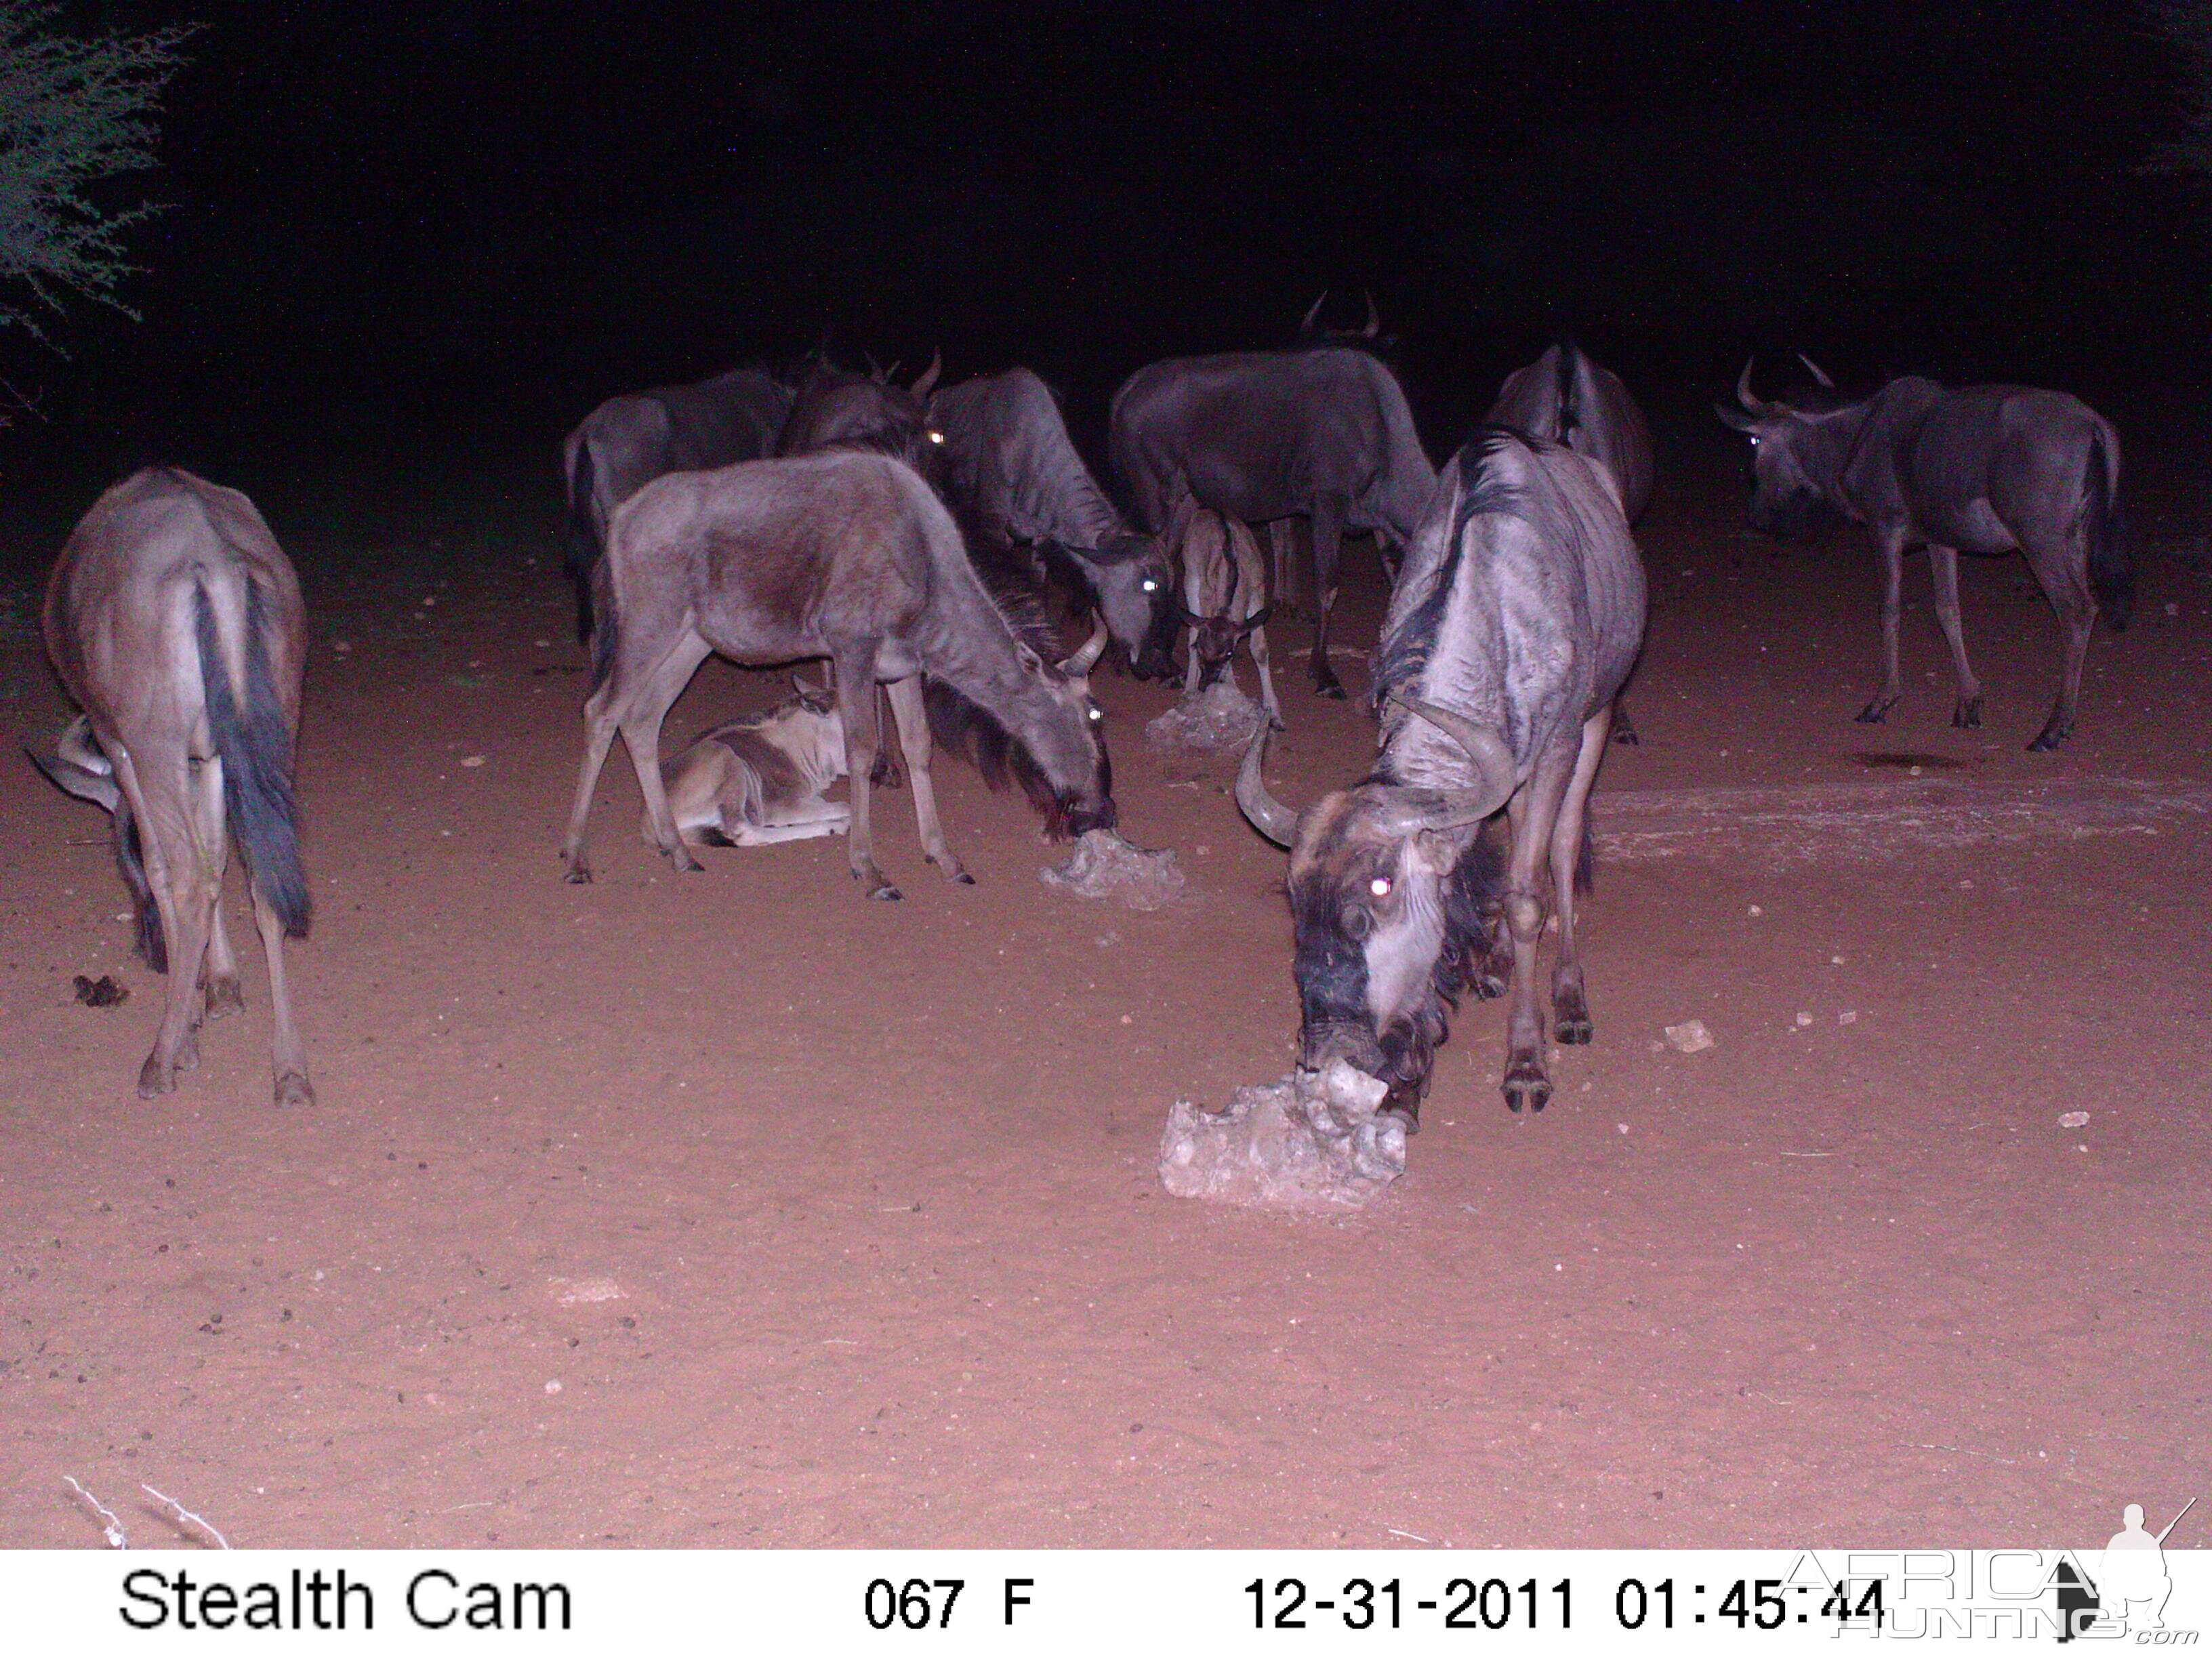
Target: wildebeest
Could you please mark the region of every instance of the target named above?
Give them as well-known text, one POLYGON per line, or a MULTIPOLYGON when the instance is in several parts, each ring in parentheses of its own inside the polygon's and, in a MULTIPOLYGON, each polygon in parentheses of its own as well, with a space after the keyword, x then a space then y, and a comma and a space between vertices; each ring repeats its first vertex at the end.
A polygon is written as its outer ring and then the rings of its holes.
POLYGON ((1620 378, 1587 356, 1573 343, 1562 341, 1547 348, 1534 362, 1509 375, 1486 418, 1487 424, 1509 428, 1529 437, 1559 442, 1606 469, 1615 480, 1625 514, 1632 526, 1649 504, 1655 477, 1654 445, 1647 421, 1620 378))
POLYGON ((657 746, 663 716, 702 661, 716 651, 740 663, 771 664, 823 656, 831 660, 852 786, 848 863, 870 896, 900 896, 872 860, 869 774, 879 742, 875 684, 886 682, 902 746, 912 771, 917 821, 927 856, 952 880, 970 880, 943 837, 929 774, 931 739, 921 675, 957 694, 1042 809, 1049 832, 1069 836, 1115 822, 1108 757, 1086 682, 1103 635, 1056 667, 1024 639, 975 576, 950 514, 921 477, 894 458, 863 452, 837 451, 663 477, 617 509, 599 580, 595 682, 585 706, 586 749, 563 852, 571 881, 589 881, 584 830, 599 775, 617 728, 629 750, 646 804, 648 838, 682 871, 702 867, 681 842, 663 786, 657 746))
POLYGON ((1720 418, 1752 439, 1753 486, 1748 516, 1755 530, 1812 540, 1838 509, 1872 531, 1882 566, 1883 687, 1856 718, 1878 724, 1901 696, 1899 641, 1902 560, 1907 546, 1923 542, 1929 551, 1936 615, 1950 647, 1960 686, 1952 725, 1978 727, 1984 697, 1966 657, 1957 587, 1957 554, 2021 551, 2057 614, 2064 633, 2062 683, 2054 708, 2029 750, 2049 750, 2068 738, 2075 723, 2083 661, 2100 609, 2116 630, 2126 625, 2134 583, 2120 540, 2120 446, 2112 426, 2080 400, 2063 392, 1996 384, 1952 390, 1917 376, 1894 380, 1870 396, 1823 409, 1798 409, 1753 396, 1747 362, 1736 386, 1741 410, 1716 404, 1720 418))
POLYGON ((72 533, 52 573, 43 613, 46 645, 64 688, 83 712, 58 758, 40 763, 52 781, 113 813, 118 860, 137 903, 138 947, 150 967, 170 976, 165 1014, 137 1084, 142 1097, 170 1092, 198 1060, 198 1030, 205 1017, 243 1007, 238 970, 220 914, 229 838, 234 833, 245 857, 269 975, 276 1104, 307 1104, 313 1099, 286 979, 282 940, 306 937, 312 909, 299 848, 294 760, 306 647, 306 618, 296 574, 249 499, 177 469, 145 469, 106 491, 72 533))
POLYGON ((1402 390, 1389 368, 1367 350, 1329 345, 1279 351, 1166 360, 1139 369, 1117 390, 1110 411, 1109 451, 1143 531, 1179 543, 1188 512, 1200 507, 1253 526, 1295 515, 1310 519, 1319 618, 1312 661, 1316 690, 1331 696, 1345 695, 1327 654, 1343 532, 1375 532, 1401 549, 1409 544, 1436 486, 1436 473, 1420 445, 1402 390))
POLYGON ((1195 696, 1229 674, 1238 643, 1249 641, 1261 684, 1262 705, 1276 730, 1284 725, 1273 681, 1265 626, 1271 607, 1267 563, 1250 527, 1203 508, 1192 513, 1181 551, 1183 568, 1182 618, 1190 629, 1184 684, 1185 697, 1195 696))
POLYGON ((1291 852, 1289 883, 1302 1012, 1300 1066, 1319 1069, 1339 1057, 1390 1085, 1385 1106, 1413 1123, 1449 1013, 1463 989, 1500 990, 1501 924, 1511 947, 1513 993, 1503 1091, 1509 1108, 1541 1109, 1551 1094, 1535 973, 1547 915, 1545 862, 1560 928, 1553 991, 1557 1041, 1586 1043, 1592 1032, 1577 945, 1575 899, 1588 794, 1604 750, 1612 702, 1639 652, 1646 607, 1643 565, 1614 495, 1592 466, 1568 450, 1492 428, 1477 434, 1447 466, 1394 593, 1376 670, 1381 751, 1367 778, 1295 814, 1269 796, 1261 780, 1267 728, 1256 732, 1239 774, 1237 800, 1256 829, 1291 852), (1510 808, 1510 847, 1503 868, 1484 824, 1502 807, 1510 808))
POLYGON ((774 453, 787 458, 834 449, 861 449, 892 455, 928 474, 935 465, 934 450, 945 439, 928 420, 927 400, 943 369, 939 356, 913 382, 902 387, 881 370, 866 375, 818 362, 802 381, 774 453))
POLYGON ((1005 560, 1019 546, 1060 552, 1073 564, 1096 609, 1138 678, 1166 678, 1178 611, 1170 561, 1155 541, 1134 533, 1082 463, 1050 389, 1030 369, 1017 368, 939 390, 928 401, 928 421, 944 436, 939 482, 974 556, 989 561, 1005 560))
MULTIPOLYGON (((660 768, 672 818, 681 836, 689 845, 754 846, 846 833, 851 816, 848 804, 825 800, 821 792, 845 775, 845 734, 831 690, 794 678, 795 696, 772 709, 717 725, 660 768)), ((653 840, 649 817, 641 828, 645 840, 653 840)))
POLYGON ((562 452, 570 511, 570 540, 564 568, 578 593, 580 640, 590 634, 590 576, 605 545, 607 522, 616 507, 652 479, 672 471, 707 470, 773 454, 793 405, 793 390, 759 369, 738 369, 694 384, 660 387, 612 398, 599 406, 566 436, 562 452))

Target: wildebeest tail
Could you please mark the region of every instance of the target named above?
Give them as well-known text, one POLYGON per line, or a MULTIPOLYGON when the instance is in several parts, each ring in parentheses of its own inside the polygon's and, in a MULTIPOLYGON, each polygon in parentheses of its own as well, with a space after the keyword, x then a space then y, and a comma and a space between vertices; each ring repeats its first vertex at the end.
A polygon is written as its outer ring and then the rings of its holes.
POLYGON ((619 625, 618 609, 614 593, 611 563, 603 557, 588 575, 589 605, 594 614, 592 632, 587 636, 592 649, 592 672, 589 691, 595 692, 606 684, 613 669, 617 648, 619 625))
POLYGON ((204 581, 194 587, 195 623, 209 727, 223 769, 225 806, 230 827, 247 856, 257 890, 278 917, 287 937, 303 938, 308 933, 312 908, 300 852, 291 737, 268 656, 264 601, 258 586, 241 579, 244 593, 243 637, 235 651, 226 651, 214 603, 204 581), (241 662, 244 669, 243 702, 238 696, 228 665, 241 662))
POLYGON ((599 526, 591 508, 596 483, 592 445, 587 439, 577 444, 575 468, 569 482, 568 544, 563 570, 577 592, 577 637, 580 643, 590 642, 593 630, 593 576, 604 556, 599 526))
POLYGON ((2103 616, 2115 631, 2124 630, 2131 616, 2135 581, 2123 544, 2124 522, 2120 502, 2112 483, 2113 467, 2102 432, 2093 440, 2084 489, 2083 522, 2089 580, 2103 616))
POLYGON ((1572 447, 1572 435, 1583 422, 1579 405, 1580 354, 1572 339, 1563 337, 1559 341, 1555 355, 1556 381, 1555 398, 1556 419, 1553 430, 1549 435, 1557 442, 1572 447))

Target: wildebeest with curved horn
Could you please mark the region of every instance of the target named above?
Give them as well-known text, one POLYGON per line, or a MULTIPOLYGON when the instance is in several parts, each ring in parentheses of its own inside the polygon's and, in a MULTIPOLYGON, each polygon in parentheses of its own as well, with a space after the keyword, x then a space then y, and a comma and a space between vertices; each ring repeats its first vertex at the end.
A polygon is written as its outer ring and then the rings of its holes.
POLYGON ((892 455, 928 475, 936 465, 933 453, 945 439, 927 418, 928 399, 942 373, 941 353, 912 383, 901 386, 883 370, 866 374, 818 362, 802 381, 774 453, 786 458, 834 449, 860 449, 892 455))
POLYGON ((1241 766, 1237 799, 1253 825, 1291 853, 1288 885, 1302 1012, 1298 1063, 1316 1070, 1340 1058, 1390 1085, 1384 1108, 1414 1123, 1449 1012, 1465 988, 1496 994, 1502 925, 1511 948, 1513 990, 1503 1091, 1509 1108, 1541 1109, 1551 1095, 1536 975, 1549 887, 1560 928, 1553 999, 1558 1041, 1586 1043, 1592 1033, 1577 942, 1575 900, 1588 795, 1605 749, 1612 703, 1640 651, 1646 607, 1644 568, 1608 477, 1570 451, 1492 428, 1477 434, 1447 466, 1394 592, 1376 672, 1381 750, 1367 778, 1294 813, 1268 795, 1261 779, 1268 730, 1263 722, 1241 766), (1511 845, 1502 871, 1485 821, 1509 807, 1511 845))
POLYGON ((2051 750, 2069 737, 2075 720, 2083 661, 2100 610, 2115 629, 2124 629, 2132 605, 2133 580, 2120 540, 2120 446, 2112 425, 2077 398, 2058 392, 1992 384, 1952 390, 1917 376, 1895 379, 1869 397, 1807 410, 1755 397, 1748 361, 1736 386, 1741 409, 1716 404, 1721 420, 1749 437, 1753 447, 1749 520, 1755 530, 1813 540, 1837 511, 1869 527, 1881 562, 1883 686, 1856 718, 1878 724, 1901 696, 1899 643, 1902 556, 1916 542, 1928 546, 1937 617, 1949 646, 1960 685, 1952 725, 1979 727, 1984 696, 1966 658, 1957 586, 1957 554, 2022 552, 2065 631, 2058 699, 2030 750, 2051 750))
POLYGON ((949 513, 921 477, 896 459, 863 452, 836 451, 663 477, 617 509, 599 580, 595 684, 585 704, 586 748, 563 852, 570 881, 589 881, 584 831, 599 775, 618 729, 636 769, 651 839, 680 871, 699 870, 673 823, 659 767, 659 735, 665 714, 708 654, 758 665, 825 656, 832 664, 851 782, 848 863, 866 893, 879 899, 901 896, 872 859, 869 775, 879 742, 875 684, 887 684, 926 854, 951 880, 971 881, 944 839, 930 777, 931 736, 921 676, 956 692, 1018 774, 1054 835, 1073 836, 1115 823, 1108 757, 1086 682, 1103 635, 1056 667, 1024 639, 975 575, 949 513))
POLYGON ((940 389, 928 400, 929 423, 944 434, 939 483, 975 556, 1003 562, 1018 545, 1057 551, 1075 567, 1094 606, 1137 678, 1164 678, 1173 671, 1170 656, 1178 614, 1171 562, 1155 540, 1135 534, 1085 467, 1068 434, 1057 402, 1042 380, 1028 368, 1016 368, 940 389))
POLYGON ((205 1017, 243 1006, 235 961, 221 917, 222 885, 230 837, 235 835, 248 865, 253 908, 269 974, 276 1104, 313 1102, 283 960, 283 940, 307 936, 312 908, 300 854, 294 763, 306 647, 306 619, 296 574, 248 498, 177 469, 148 469, 106 490, 73 532, 52 574, 45 604, 44 639, 63 685, 84 713, 64 739, 63 757, 39 763, 54 782, 113 813, 118 861, 137 901, 138 947, 151 968, 170 977, 165 1014, 137 1085, 142 1097, 167 1093, 198 1061, 198 1031, 205 1017))
POLYGON ((649 481, 670 472, 707 470, 773 454, 793 406, 793 391, 763 371, 748 368, 731 371, 694 384, 659 387, 611 398, 595 409, 564 439, 562 455, 570 514, 570 538, 564 570, 577 591, 579 639, 589 638, 591 575, 605 546, 607 523, 615 507, 649 481))
POLYGON ((1193 506, 1254 525, 1292 516, 1310 519, 1319 617, 1311 664, 1317 692, 1340 698, 1345 693, 1327 657, 1343 532, 1375 532, 1401 550, 1409 544, 1436 486, 1437 474, 1421 447, 1401 386, 1388 365, 1365 349, 1324 346, 1162 361, 1130 375, 1114 396, 1109 417, 1109 453, 1143 531, 1179 545, 1193 506))

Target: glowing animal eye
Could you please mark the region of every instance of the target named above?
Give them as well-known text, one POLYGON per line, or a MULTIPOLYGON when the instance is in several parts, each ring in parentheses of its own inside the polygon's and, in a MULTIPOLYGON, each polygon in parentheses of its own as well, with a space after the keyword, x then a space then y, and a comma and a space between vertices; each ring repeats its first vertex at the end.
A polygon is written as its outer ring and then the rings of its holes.
POLYGON ((946 441, 945 434, 939 430, 931 429, 928 433, 929 441, 933 444, 941 445, 946 441))
POLYGON ((1389 878, 1379 877, 1370 881, 1369 887, 1370 893, 1376 897, 1387 896, 1393 890, 1393 882, 1389 878))
POLYGON ((1144 592, 1150 593, 1155 592, 1159 585, 1155 579, 1145 579, 1141 584, 1141 588, 1144 592))
POLYGON ((1748 438, 1752 447, 1755 449, 1759 447, 1760 440, 1757 435, 1753 434, 1748 438))
POLYGON ((1095 723, 1102 721, 1103 717, 1102 710, 1095 706, 1088 708, 1087 716, 1090 720, 1095 723))

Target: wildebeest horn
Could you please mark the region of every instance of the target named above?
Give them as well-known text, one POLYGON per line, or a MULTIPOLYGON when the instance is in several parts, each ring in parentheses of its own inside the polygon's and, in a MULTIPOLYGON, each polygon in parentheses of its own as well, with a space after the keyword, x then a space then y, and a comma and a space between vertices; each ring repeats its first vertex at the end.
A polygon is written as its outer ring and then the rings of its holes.
POLYGON ((1273 843, 1288 850, 1295 839, 1297 815, 1267 793, 1262 776, 1266 749, 1272 730, 1269 721, 1262 718, 1246 750, 1237 776, 1236 796, 1238 805, 1252 826, 1273 843))
POLYGON ((1060 672, 1073 678, 1089 675, 1102 654, 1109 637, 1107 626, 1102 618, 1085 645, 1059 665, 1060 672))
POLYGON ((942 356, 940 349, 934 353, 928 367, 911 386, 910 391, 918 397, 926 397, 936 383, 942 371, 942 356))
POLYGON ((1819 386, 1823 389, 1834 390, 1834 383, 1829 375, 1825 372, 1804 353, 1801 351, 1796 354, 1800 361, 1819 386))
POLYGON ((1515 764, 1509 750, 1494 732, 1449 710, 1422 702, 1400 697, 1402 705, 1455 740, 1473 762, 1479 782, 1471 789, 1453 793, 1444 822, 1430 825, 1438 829, 1450 824, 1478 822, 1489 817, 1506 804, 1516 786, 1515 764))
POLYGON ((1379 314, 1370 290, 1365 290, 1364 294, 1367 311, 1367 320, 1362 331, 1364 337, 1373 338, 1379 335, 1379 314))
POLYGON ((1736 385, 1737 396, 1745 409, 1755 416, 1765 416, 1775 413, 1775 406, 1757 398, 1751 390, 1751 377, 1756 354, 1748 359, 1736 385))
POLYGON ((1300 325, 1300 333, 1310 333, 1319 313, 1328 296, 1325 289, 1316 299, 1304 317, 1300 325))

